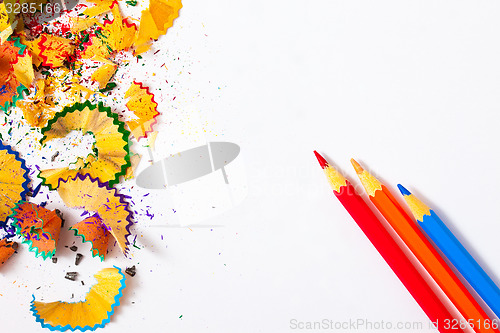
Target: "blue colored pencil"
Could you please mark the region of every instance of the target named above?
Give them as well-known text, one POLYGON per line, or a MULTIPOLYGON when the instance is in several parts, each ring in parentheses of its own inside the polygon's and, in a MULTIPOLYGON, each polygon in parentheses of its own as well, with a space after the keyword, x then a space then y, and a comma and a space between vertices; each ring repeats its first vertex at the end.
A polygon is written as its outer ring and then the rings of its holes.
POLYGON ((428 207, 401 185, 397 185, 399 189, 410 208, 415 218, 424 231, 444 254, 469 283, 495 314, 500 319, 500 290, 497 286, 487 274, 442 221, 433 210, 428 207))

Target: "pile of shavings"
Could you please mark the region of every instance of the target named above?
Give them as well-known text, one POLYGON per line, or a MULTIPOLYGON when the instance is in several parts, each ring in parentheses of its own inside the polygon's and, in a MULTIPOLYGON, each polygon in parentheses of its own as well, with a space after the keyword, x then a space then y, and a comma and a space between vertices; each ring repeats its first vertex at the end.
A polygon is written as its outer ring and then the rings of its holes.
MULTIPOLYGON (((180 0, 146 0, 138 5, 147 6, 138 17, 124 16, 120 7, 132 5, 128 2, 113 0, 88 0, 88 2, 81 2, 74 8, 65 12, 59 17, 47 17, 48 13, 21 14, 17 16, 6 15, 5 5, 0 3, 0 35, 2 43, 9 38, 18 38, 21 45, 26 48, 26 53, 19 62, 16 78, 28 91, 23 101, 17 102, 17 106, 22 109, 24 119, 30 126, 41 128, 58 112, 67 106, 90 99, 103 98, 118 85, 112 80, 118 69, 150 49, 153 42, 165 34, 179 14, 182 4, 180 0)), ((133 113, 130 131, 136 133, 135 138, 139 139, 153 131, 154 118, 158 113, 154 104, 154 99, 150 97, 150 103, 138 108, 126 108, 133 113)), ((18 98, 7 103, 7 108, 15 104, 18 98)), ((132 83, 129 90, 134 88, 132 83)), ((148 88, 141 86, 144 91, 148 88)))
MULTIPOLYGON (((181 0, 144 0, 140 2, 129 2, 114 0, 86 0, 60 13, 39 9, 34 13, 11 14, 7 9, 7 2, 0 3, 0 73, 3 77, 3 84, 0 88, 1 106, 6 115, 4 123, 12 127, 17 121, 10 109, 16 106, 22 113, 22 121, 36 131, 27 133, 31 137, 44 136, 39 142, 42 150, 50 143, 45 140, 47 133, 56 133, 52 137, 63 139, 72 131, 80 131, 85 135, 92 135, 95 140, 93 153, 72 161, 67 160, 63 167, 43 168, 36 166, 37 170, 30 171, 30 176, 38 171, 37 177, 51 190, 56 190, 60 181, 65 181, 78 175, 95 177, 106 186, 114 187, 122 178, 126 180, 134 178, 134 169, 140 161, 140 156, 130 151, 131 139, 138 140, 152 134, 151 138, 156 137, 154 127, 160 114, 154 96, 149 87, 142 82, 133 81, 123 90, 124 110, 129 112, 129 116, 118 115, 110 109, 97 102, 100 97, 105 98, 117 85, 113 80, 118 69, 150 49, 153 42, 166 33, 178 16, 182 5, 181 0), (93 109, 98 104, 98 110, 77 120, 75 109, 85 105, 93 109), (138 5, 142 10, 137 17, 123 15, 123 7, 138 5), (94 123, 87 123, 87 117, 95 118, 94 123), (107 126, 101 125, 98 121, 106 121, 107 126)), ((36 4, 52 5, 49 0, 35 0, 36 4)), ((126 248, 124 239, 120 244, 124 254, 126 248)), ((99 249, 99 257, 104 258, 103 249, 99 249)), ((97 223, 94 232, 105 223, 97 223)), ((11 0, 22 4, 28 0, 11 0)), ((108 237, 106 233, 99 233, 104 238, 108 237)), ((56 156, 51 156, 52 163, 56 156)))
MULTIPOLYGON (((146 137, 153 142, 156 135, 154 127, 160 114, 153 94, 145 83, 134 80, 124 88, 123 99, 127 103, 123 106, 131 115, 125 121, 113 110, 100 102, 116 89, 115 75, 119 69, 150 50, 154 41, 165 35, 176 19, 182 6, 181 0, 122 0, 88 0, 60 13, 42 11, 52 4, 51 0, 9 0, 22 4, 33 2, 44 6, 32 13, 14 14, 7 12, 6 1, 0 2, 0 72, 0 106, 5 115, 3 127, 8 124, 10 138, 12 127, 21 123, 17 117, 22 115, 22 126, 30 126, 25 138, 11 145, 20 148, 34 138, 37 144, 33 149, 42 150, 56 141, 68 139, 75 132, 93 139, 92 153, 56 168, 27 167, 23 157, 2 142, 5 138, 0 135, 0 161, 5 164, 0 175, 0 186, 4 208, 0 217, 0 267, 15 253, 18 244, 9 239, 16 237, 29 246, 29 250, 39 257, 57 262, 56 254, 60 233, 64 223, 59 210, 52 210, 45 207, 46 202, 39 204, 31 202, 43 186, 58 192, 63 204, 69 208, 83 209, 92 215, 72 225, 69 229, 85 242, 91 242, 91 255, 104 261, 107 253, 108 243, 115 242, 124 255, 128 256, 130 229, 133 224, 133 212, 128 201, 133 198, 119 193, 116 187, 123 180, 131 179, 141 156, 130 152, 131 139, 139 140, 146 137), (138 5, 143 9, 138 17, 123 16, 123 7, 138 5), (35 174, 41 182, 35 187, 35 174), (15 106, 20 113, 9 113, 15 106)), ((90 289, 85 301, 75 303, 57 302, 47 303, 32 301, 31 309, 37 322, 51 330, 93 330, 108 323, 125 287, 125 278, 119 268, 103 269, 95 275, 99 283, 90 289)), ((24 148, 26 156, 34 153, 24 148)), ((47 157, 53 162, 58 156, 47 157)))

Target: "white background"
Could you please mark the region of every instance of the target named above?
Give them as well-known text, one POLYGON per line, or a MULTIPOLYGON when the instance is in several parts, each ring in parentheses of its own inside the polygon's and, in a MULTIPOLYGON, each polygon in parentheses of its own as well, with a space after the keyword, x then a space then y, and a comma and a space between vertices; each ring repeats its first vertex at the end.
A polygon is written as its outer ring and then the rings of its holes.
MULTIPOLYGON (((73 270, 74 254, 62 246, 76 241, 84 255, 89 249, 66 233, 62 236, 57 265, 37 259, 24 246, 0 272, 0 315, 3 331, 44 332, 28 310, 32 292, 48 301, 84 297, 93 274, 102 267, 136 265, 139 273, 129 281, 121 306, 104 332, 291 332, 290 320, 306 321, 363 319, 428 323, 428 319, 334 197, 311 151, 317 149, 355 181, 349 158, 354 157, 391 186, 402 183, 433 207, 498 283, 500 265, 498 261, 500 221, 498 211, 500 120, 500 3, 496 1, 196 1, 186 0, 179 19, 154 48, 169 51, 155 55, 157 61, 171 63, 172 71, 161 74, 177 82, 175 107, 164 111, 162 128, 172 136, 172 146, 157 147, 157 153, 164 156, 186 149, 186 142, 199 140, 189 129, 200 118, 206 140, 227 140, 241 145, 249 193, 243 204, 207 222, 224 227, 206 228, 155 227, 169 222, 167 210, 176 209, 157 194, 147 204, 159 212, 155 220, 141 219, 136 226, 140 250, 134 249, 132 259, 124 259, 115 251, 103 264, 87 255, 77 269, 87 286, 64 280, 64 270, 73 270), (172 61, 175 55, 181 58, 176 66, 172 61)), ((137 68, 137 76, 148 75, 137 68)), ((431 332, 427 329, 407 332, 431 332)))

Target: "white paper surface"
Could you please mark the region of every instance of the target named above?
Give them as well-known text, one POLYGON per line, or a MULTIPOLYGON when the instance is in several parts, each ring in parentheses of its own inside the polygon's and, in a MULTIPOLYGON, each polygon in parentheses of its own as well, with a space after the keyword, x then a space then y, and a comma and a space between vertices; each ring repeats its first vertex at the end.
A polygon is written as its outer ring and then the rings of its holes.
MULTIPOLYGON (((162 114, 159 130, 165 135, 157 149, 165 157, 212 141, 235 142, 241 147, 237 170, 247 187, 241 203, 217 215, 199 211, 201 227, 168 227, 179 224, 175 207, 188 204, 189 197, 182 198, 181 188, 152 194, 128 183, 122 193, 137 198, 135 207, 140 218, 134 229, 137 236, 131 259, 124 259, 116 247, 103 264, 90 256, 89 247, 66 230, 61 235, 57 265, 34 258, 25 246, 0 270, 0 315, 3 331, 44 332, 28 311, 32 294, 47 301, 84 297, 94 274, 103 267, 137 265, 137 276, 128 279, 122 303, 104 332, 294 332, 293 323, 328 320, 342 322, 353 320, 423 323, 424 329, 409 329, 404 332, 431 332, 426 316, 334 197, 311 151, 316 149, 356 181, 349 159, 353 156, 393 188, 400 182, 434 208, 496 282, 500 282, 498 192, 500 186, 499 165, 500 81, 500 3, 493 1, 397 1, 251 1, 185 1, 181 15, 167 35, 153 47, 161 53, 144 55, 146 66, 130 66, 130 75, 148 83, 157 96, 162 114), (85 257, 77 268, 80 274, 77 283, 63 279, 66 271, 74 271, 74 253, 63 247, 74 242, 85 257), (156 215, 151 221, 145 211, 156 215), (159 66, 166 62, 168 71, 159 66)), ((226 196, 225 187, 206 179, 206 192, 195 191, 196 183, 187 183, 184 192, 193 190, 192 199, 199 203, 210 199, 210 192, 226 196)), ((69 225, 77 222, 80 213, 64 209, 69 225)), ((136 147, 145 157, 141 163, 148 163, 147 148, 136 147)), ((49 208, 60 208, 55 202, 49 208)))

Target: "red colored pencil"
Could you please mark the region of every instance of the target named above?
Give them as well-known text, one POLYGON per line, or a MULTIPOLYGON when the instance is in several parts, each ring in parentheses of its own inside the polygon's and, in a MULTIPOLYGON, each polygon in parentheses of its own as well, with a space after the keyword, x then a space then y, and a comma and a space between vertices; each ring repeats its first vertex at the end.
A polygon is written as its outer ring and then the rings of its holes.
POLYGON ((465 331, 456 327, 452 330, 452 325, 446 325, 460 319, 453 316, 417 269, 385 228, 377 217, 360 195, 356 193, 354 188, 339 172, 329 165, 323 157, 315 151, 316 156, 327 177, 329 182, 333 189, 335 195, 339 200, 390 267, 432 322, 437 324, 437 329, 441 332, 451 332, 456 333, 465 331))

